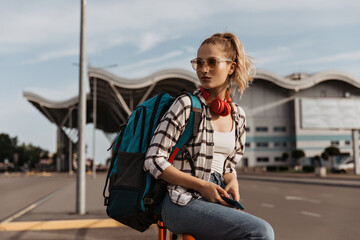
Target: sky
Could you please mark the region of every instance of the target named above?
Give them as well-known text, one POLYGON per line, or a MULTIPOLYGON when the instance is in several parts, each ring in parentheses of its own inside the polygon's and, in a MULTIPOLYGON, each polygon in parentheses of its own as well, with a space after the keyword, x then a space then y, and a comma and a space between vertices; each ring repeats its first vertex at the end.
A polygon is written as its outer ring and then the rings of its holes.
MULTIPOLYGON (((360 80, 360 0, 259 0, 255 1, 233 0, 180 0, 86 0, 86 53, 87 65, 102 68, 120 77, 135 79, 145 77, 160 70, 171 68, 178 68, 192 71, 189 61, 194 58, 198 47, 203 40, 217 32, 231 32, 238 36, 248 55, 254 58, 257 69, 263 69, 284 76, 298 72, 315 73, 327 70, 337 70, 351 75, 360 80)), ((78 95, 79 85, 80 0, 1 0, 0 8, 0 133, 6 133, 13 137, 17 137, 20 143, 32 144, 52 152, 56 152, 56 127, 23 97, 23 91, 31 92, 53 101, 63 101, 78 95)), ((96 131, 96 161, 102 164, 109 155, 106 151, 110 144, 101 131, 96 131)), ((93 129, 90 123, 86 128, 87 157, 92 157, 92 145, 93 129)), ((89 88, 87 79, 87 92, 89 88)))

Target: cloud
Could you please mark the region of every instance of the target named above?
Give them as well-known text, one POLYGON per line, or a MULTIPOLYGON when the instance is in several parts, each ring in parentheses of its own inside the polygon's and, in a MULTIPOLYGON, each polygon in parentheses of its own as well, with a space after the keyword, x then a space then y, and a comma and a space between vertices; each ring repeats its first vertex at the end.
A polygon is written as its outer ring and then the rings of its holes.
MULTIPOLYGON (((173 59, 182 55, 183 53, 184 52, 180 50, 176 50, 163 55, 157 57, 153 57, 140 61, 130 64, 114 69, 115 72, 117 72, 121 73, 129 71, 134 68, 141 68, 145 66, 149 66, 163 62, 173 59)), ((129 75, 128 73, 127 76, 129 75)))
POLYGON ((80 51, 79 48, 71 48, 73 49, 68 49, 56 50, 43 53, 40 54, 36 57, 32 59, 26 60, 21 64, 32 64, 44 62, 60 58, 72 56, 78 56, 80 51))
MULTIPOLYGON (((87 2, 86 11, 86 28, 88 47, 96 52, 122 45, 132 43, 137 47, 139 52, 147 51, 168 40, 174 35, 185 36, 221 21, 217 16, 227 15, 237 19, 245 13, 250 15, 248 26, 256 19, 259 13, 279 13, 271 19, 266 20, 272 24, 281 26, 294 23, 303 24, 307 22, 308 26, 317 24, 330 26, 347 22, 360 22, 356 14, 347 14, 357 12, 360 8, 360 2, 348 0, 323 0, 315 1, 311 0, 293 1, 284 0, 262 1, 226 0, 222 1, 208 0, 189 1, 191 0, 177 1, 158 0, 154 1, 141 0, 133 1, 119 1, 111 0, 105 1, 93 0, 87 2), (337 16, 311 21, 299 14, 292 14, 290 22, 278 16, 287 12, 310 12, 315 10, 324 13, 331 11, 336 12, 337 16)), ((79 34, 79 24, 80 4, 75 1, 41 1, 32 0, 31 4, 24 0, 18 4, 12 4, 13 1, 1 1, 0 6, 1 11, 0 22, 7 24, 2 24, 2 33, 0 37, 0 53, 7 54, 14 52, 29 51, 35 46, 41 46, 48 47, 47 53, 37 57, 38 61, 65 56, 55 53, 61 49, 67 49, 60 45, 78 44, 79 34)))
POLYGON ((254 58, 254 62, 262 66, 265 65, 277 63, 286 61, 290 59, 291 59, 292 54, 292 50, 288 47, 284 47, 280 46, 280 47, 275 48, 257 52, 253 52, 248 55, 250 55, 254 58))
POLYGON ((360 64, 360 51, 356 51, 352 52, 342 53, 339 54, 321 57, 308 59, 295 61, 291 62, 291 65, 301 65, 317 64, 321 63, 322 64, 326 64, 336 62, 340 62, 359 61, 360 64))
POLYGON ((280 0, 274 0, 270 1, 266 0, 255 1, 239 0, 227 0, 223 1, 217 3, 224 6, 216 6, 222 8, 226 6, 232 6, 232 9, 240 9, 244 11, 255 12, 261 12, 288 11, 292 10, 301 11, 307 11, 320 10, 325 11, 334 9, 339 10, 347 9, 358 8, 360 7, 360 2, 356 0, 316 0, 318 1, 310 0, 300 0, 296 1, 280 0))
POLYGON ((97 32, 100 31, 117 30, 148 29, 149 26, 155 27, 159 27, 159 22, 162 25, 170 24, 181 21, 186 22, 200 18, 206 11, 210 9, 208 5, 203 1, 190 2, 188 1, 175 1, 159 0, 150 2, 146 0, 139 0, 137 1, 106 1, 94 2, 94 4, 88 4, 89 26, 97 32), (203 5, 201 9, 199 8, 201 5, 203 5))
MULTIPOLYGON (((66 85, 65 85, 61 88, 54 88, 53 86, 49 85, 45 87, 29 87, 24 90, 24 91, 34 93, 44 98, 48 99, 52 101, 64 101, 74 97, 78 95, 78 81, 73 81, 66 85)), ((88 84, 86 84, 86 92, 88 92, 88 84)))
POLYGON ((263 65, 267 65, 292 61, 297 58, 298 54, 305 48, 310 48, 308 47, 314 45, 313 41, 308 39, 297 39, 293 41, 288 40, 285 45, 278 42, 276 47, 272 44, 268 47, 262 50, 255 51, 247 53, 252 57, 254 57, 256 64, 263 65))
POLYGON ((144 34, 143 34, 140 39, 139 46, 139 52, 141 53, 152 48, 164 40, 163 36, 162 35, 150 32, 149 32, 144 34))
MULTIPOLYGON (((122 45, 131 44, 137 47, 139 53, 147 51, 161 43, 180 35, 180 27, 187 31, 194 28, 190 23, 202 16, 189 5, 168 1, 157 1, 153 2, 143 1, 111 1, 107 2, 99 1, 91 1, 87 3, 86 30, 87 52, 94 53, 122 45), (176 30, 172 27, 177 26, 176 30)), ((31 52, 35 48, 39 48, 38 52, 43 52, 22 63, 26 64, 37 63, 78 54, 78 50, 68 46, 77 46, 79 41, 79 30, 80 26, 79 17, 79 4, 68 2, 45 4, 38 1, 32 1, 33 7, 30 12, 26 7, 17 9, 13 5, 1 3, 0 8, 4 14, 0 14, 0 22, 7 24, 2 24, 2 33, 0 37, 0 53, 5 54, 31 52)))
POLYGON ((42 1, 32 1, 31 4, 22 3, 12 4, 3 2, 0 6, 1 12, 0 17, 0 21, 2 24, 2 33, 0 36, 0 44, 14 45, 23 44, 27 46, 34 44, 50 44, 54 42, 58 43, 63 41, 73 34, 77 34, 79 23, 78 11, 74 4, 63 4, 63 2, 60 4, 46 4, 42 1), (27 8, 31 6, 31 11, 27 8))
POLYGON ((15 116, 18 114, 25 114, 33 111, 33 109, 29 108, 29 104, 24 98, 20 97, 17 95, 8 95, 5 101, 1 101, 3 102, 0 104, 1 109, 2 109, 0 113, 0 119, 4 119, 6 117, 10 117, 15 116))

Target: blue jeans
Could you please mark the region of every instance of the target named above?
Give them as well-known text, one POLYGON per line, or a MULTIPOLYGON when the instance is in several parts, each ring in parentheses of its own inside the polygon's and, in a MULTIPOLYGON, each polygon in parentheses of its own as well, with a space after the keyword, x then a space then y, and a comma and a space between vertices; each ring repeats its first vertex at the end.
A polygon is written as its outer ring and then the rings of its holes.
MULTIPOLYGON (((248 213, 215 203, 208 202, 202 198, 193 200, 184 206, 179 205, 172 202, 168 194, 164 198, 161 214, 166 227, 172 232, 176 234, 181 234, 186 233, 191 234, 198 240, 215 240, 258 239, 274 240, 274 232, 270 224, 263 220, 248 213)), ((220 174, 216 175, 212 174, 211 181, 219 185, 223 185, 223 180, 220 174)))

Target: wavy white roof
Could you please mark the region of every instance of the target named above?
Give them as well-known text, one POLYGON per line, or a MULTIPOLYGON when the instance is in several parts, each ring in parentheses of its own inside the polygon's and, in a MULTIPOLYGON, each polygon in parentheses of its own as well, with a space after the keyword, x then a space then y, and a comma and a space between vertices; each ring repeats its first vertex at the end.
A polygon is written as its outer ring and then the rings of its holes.
MULTIPOLYGON (((174 94, 184 88, 190 90, 198 87, 200 83, 195 73, 181 69, 170 69, 159 71, 144 78, 130 79, 119 77, 102 69, 89 67, 88 72, 90 87, 91 92, 87 94, 88 105, 92 103, 92 98, 94 89, 91 84, 94 79, 99 79, 98 84, 97 93, 99 104, 102 104, 98 111, 105 111, 98 114, 98 125, 102 125, 102 129, 109 132, 113 131, 116 127, 109 129, 107 125, 109 121, 106 118, 112 117, 105 114, 109 112, 116 112, 115 116, 121 119, 126 119, 129 113, 129 107, 125 104, 133 103, 134 107, 147 97, 162 91, 169 91, 174 94)), ((312 87, 322 82, 332 80, 338 80, 352 85, 360 89, 360 79, 343 72, 337 71, 325 71, 313 74, 298 73, 283 77, 269 71, 259 69, 256 74, 255 79, 260 79, 271 82, 280 87, 287 89, 298 91, 312 87)), ((66 118, 69 109, 76 111, 76 107, 78 103, 78 97, 74 97, 70 99, 62 101, 52 101, 30 92, 23 92, 24 97, 30 102, 51 121, 58 125, 61 124, 67 125, 66 118)), ((88 108, 88 115, 91 116, 92 108, 88 108)), ((72 120, 76 120, 75 112, 72 120)), ((88 121, 93 121, 89 117, 88 121)))
POLYGON ((156 72, 148 76, 142 78, 134 79, 130 79, 117 76, 109 72, 99 68, 88 67, 88 72, 89 78, 99 78, 107 81, 123 88, 135 89, 140 88, 147 87, 153 84, 166 79, 177 78, 186 80, 195 84, 195 85, 199 85, 200 83, 195 73, 186 70, 180 69, 168 69, 156 72))
POLYGON ((257 79, 261 79, 269 81, 279 86, 287 89, 291 89, 297 91, 308 88, 312 87, 315 85, 325 81, 332 80, 339 80, 350 84, 360 89, 360 79, 344 72, 331 70, 332 71, 324 71, 313 74, 305 74, 303 73, 295 74, 285 77, 276 74, 269 71, 259 69, 257 72, 255 78, 257 79), (300 78, 296 80, 292 78, 300 78))

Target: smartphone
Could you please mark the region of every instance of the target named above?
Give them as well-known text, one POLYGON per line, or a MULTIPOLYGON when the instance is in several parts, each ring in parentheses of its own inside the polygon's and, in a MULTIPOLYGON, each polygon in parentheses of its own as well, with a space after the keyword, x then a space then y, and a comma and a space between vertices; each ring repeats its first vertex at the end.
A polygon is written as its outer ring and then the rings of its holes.
POLYGON ((237 209, 243 210, 245 209, 241 203, 230 198, 229 198, 222 196, 221 196, 224 201, 233 206, 237 209))

